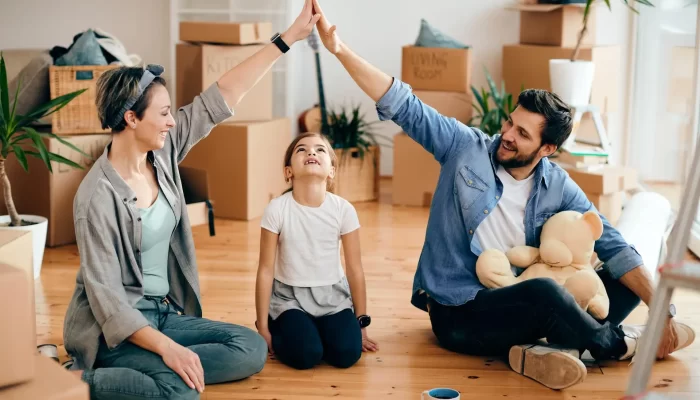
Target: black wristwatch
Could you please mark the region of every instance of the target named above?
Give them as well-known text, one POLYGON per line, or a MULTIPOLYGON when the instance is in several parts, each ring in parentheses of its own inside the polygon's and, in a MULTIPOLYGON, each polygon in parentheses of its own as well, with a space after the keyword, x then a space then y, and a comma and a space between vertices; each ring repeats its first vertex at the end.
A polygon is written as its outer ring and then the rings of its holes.
POLYGON ((271 39, 271 43, 272 42, 283 52, 281 53, 286 53, 290 49, 289 47, 284 41, 281 37, 280 33, 276 33, 271 39))
POLYGON ((371 321, 371 317, 367 315, 362 315, 357 317, 357 320, 361 328, 364 328, 370 325, 371 321))

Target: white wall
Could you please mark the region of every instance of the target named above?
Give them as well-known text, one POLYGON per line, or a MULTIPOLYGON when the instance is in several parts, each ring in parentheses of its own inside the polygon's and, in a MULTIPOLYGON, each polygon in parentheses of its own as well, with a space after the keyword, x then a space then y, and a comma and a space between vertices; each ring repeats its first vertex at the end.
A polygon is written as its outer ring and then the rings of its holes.
POLYGON ((29 48, 51 48, 58 45, 67 48, 72 44, 75 35, 90 28, 98 28, 118 38, 125 46, 129 54, 138 54, 147 63, 157 63, 164 66, 166 79, 170 76, 169 47, 169 2, 165 0, 63 0, 59 1, 45 0, 0 0, 0 49, 29 48))

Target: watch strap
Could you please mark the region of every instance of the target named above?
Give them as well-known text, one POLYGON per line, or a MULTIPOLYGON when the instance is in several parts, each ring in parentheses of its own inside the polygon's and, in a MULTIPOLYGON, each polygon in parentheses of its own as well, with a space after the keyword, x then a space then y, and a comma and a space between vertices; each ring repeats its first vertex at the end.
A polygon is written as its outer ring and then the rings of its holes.
POLYGON ((284 53, 288 52, 290 48, 289 47, 284 41, 281 37, 280 33, 276 33, 272 38, 271 41, 279 48, 282 53, 284 53))

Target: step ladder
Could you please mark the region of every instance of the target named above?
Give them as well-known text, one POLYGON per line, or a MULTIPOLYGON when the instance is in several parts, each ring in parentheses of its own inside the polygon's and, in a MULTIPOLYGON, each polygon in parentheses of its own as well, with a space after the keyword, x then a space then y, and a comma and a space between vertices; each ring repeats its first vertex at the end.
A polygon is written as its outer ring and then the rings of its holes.
POLYGON ((576 148, 576 142, 601 147, 608 156, 609 159, 612 156, 611 143, 608 137, 607 132, 603 123, 602 117, 598 106, 587 104, 589 105, 575 106, 571 106, 574 112, 573 123, 574 128, 567 140, 561 147, 565 150, 574 151, 576 148), (575 137, 577 136, 577 132, 580 127, 583 116, 588 113, 591 114, 597 133, 599 142, 597 142, 575 137))
POLYGON ((658 268, 658 284, 651 302, 648 322, 644 332, 641 337, 624 400, 645 400, 670 398, 657 393, 648 392, 647 388, 649 379, 664 328, 673 292, 678 288, 700 291, 700 264, 683 261, 700 200, 700 140, 698 140, 689 177, 686 182, 678 217, 672 229, 669 239, 667 258, 663 264, 658 268))

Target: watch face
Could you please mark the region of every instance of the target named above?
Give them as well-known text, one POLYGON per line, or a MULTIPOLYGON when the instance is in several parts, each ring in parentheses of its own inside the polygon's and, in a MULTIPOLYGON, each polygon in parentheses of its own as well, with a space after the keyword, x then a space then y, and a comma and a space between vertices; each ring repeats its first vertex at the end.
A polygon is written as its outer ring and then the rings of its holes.
POLYGON ((676 309, 674 304, 670 304, 669 308, 669 312, 671 317, 675 317, 676 313, 676 309))
POLYGON ((369 316, 364 315, 364 316, 359 317, 358 320, 359 323, 362 328, 366 327, 370 325, 371 319, 369 316))
POLYGON ((272 36, 270 40, 273 41, 279 36, 281 35, 278 33, 277 33, 272 36))

